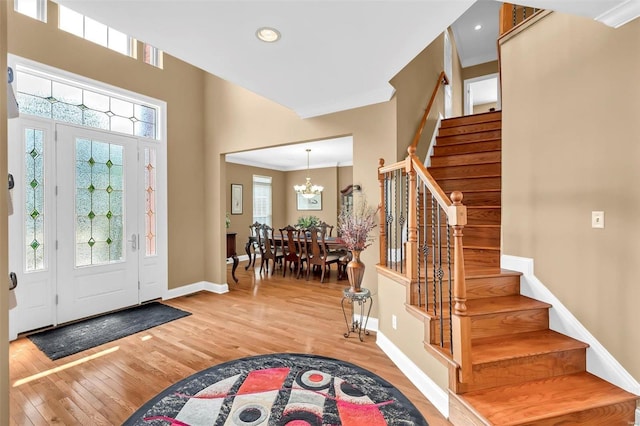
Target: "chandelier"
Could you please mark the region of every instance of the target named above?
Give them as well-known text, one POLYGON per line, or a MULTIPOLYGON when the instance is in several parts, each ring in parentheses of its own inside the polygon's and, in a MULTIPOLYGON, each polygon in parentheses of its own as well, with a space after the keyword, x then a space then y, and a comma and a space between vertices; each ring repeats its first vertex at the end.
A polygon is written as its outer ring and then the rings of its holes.
POLYGON ((294 185, 294 190, 305 198, 312 198, 315 196, 320 194, 323 190, 323 186, 316 185, 312 185, 311 180, 309 176, 309 154, 312 149, 306 149, 307 155, 307 172, 306 183, 302 185, 294 185))

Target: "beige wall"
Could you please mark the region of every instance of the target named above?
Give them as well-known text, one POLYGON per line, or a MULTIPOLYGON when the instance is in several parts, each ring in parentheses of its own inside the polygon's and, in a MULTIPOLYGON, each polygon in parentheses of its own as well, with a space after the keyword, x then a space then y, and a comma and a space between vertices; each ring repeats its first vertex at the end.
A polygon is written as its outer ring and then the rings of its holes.
MULTIPOLYGON (((0 288, 0 425, 9 425, 9 407, 8 340, 8 292, 6 284, 2 284, 0 288)), ((6 104, 7 95, 6 91, 7 87, 3 82, 0 86, 0 176, 7 176, 7 117, 6 104)), ((8 2, 0 2, 0 70, 7 70, 7 14, 8 2)), ((1 220, 0 225, 0 278, 0 283, 4 283, 8 274, 8 249, 7 220, 1 220)), ((7 192, 0 190, 0 218, 8 218, 7 201, 7 192)))
MULTIPOLYGON (((214 76, 206 76, 205 95, 207 112, 205 160, 209 165, 219 164, 219 167, 206 167, 205 182, 212 189, 206 199, 205 211, 206 221, 205 230, 206 250, 208 259, 220 259, 220 262, 207 262, 205 280, 220 283, 227 281, 220 236, 224 231, 224 217, 226 200, 221 200, 219 194, 226 194, 225 165, 222 154, 270 146, 282 145, 339 136, 353 135, 353 181, 361 185, 370 203, 379 204, 377 166, 379 157, 395 161, 396 149, 396 105, 395 100, 370 106, 303 120, 290 110, 244 89, 214 76)), ((378 250, 370 249, 363 252, 363 260, 368 266, 365 276, 365 285, 374 289, 377 285, 377 276, 374 265, 378 262, 378 250)), ((336 177, 333 186, 337 185, 337 172, 333 172, 336 177)), ((335 216, 337 201, 334 202, 333 211, 335 216)))
MULTIPOLYGON (((396 159, 387 162, 387 164, 407 157, 407 148, 412 142, 432 93, 440 72, 444 70, 444 36, 440 35, 392 79, 391 83, 396 89, 398 127, 397 132, 397 144, 396 159)), ((426 155, 429 143, 434 131, 439 112, 444 116, 444 95, 441 87, 429 115, 419 143, 417 152, 419 157, 423 159, 426 155)))
POLYGON ((169 284, 170 288, 201 281, 204 271, 203 235, 201 230, 204 226, 204 165, 203 161, 204 137, 204 72, 168 55, 164 55, 164 69, 160 70, 146 64, 140 59, 136 60, 57 29, 57 3, 48 2, 48 23, 43 23, 20 14, 9 8, 8 33, 8 49, 10 53, 167 102, 168 106, 167 128, 168 132, 168 198, 169 284))
MULTIPOLYGON (((444 70, 444 35, 440 35, 393 78, 390 83, 396 88, 398 130, 397 135, 397 160, 407 157, 407 148, 412 142, 432 93, 440 72, 444 70)), ((439 113, 444 117, 444 93, 441 85, 428 117, 417 151, 419 158, 424 159, 427 153, 428 147, 436 125, 439 113)), ((453 77, 451 82, 453 90, 453 115, 462 115, 462 101, 458 94, 462 92, 462 72, 454 38, 450 32, 453 51, 453 77)))
POLYGON ((492 61, 468 67, 462 69, 462 79, 464 80, 483 76, 491 74, 498 73, 499 69, 498 61, 492 61))
POLYGON ((353 166, 345 166, 343 167, 339 167, 338 172, 338 202, 339 208, 341 205, 341 194, 339 191, 344 189, 348 186, 354 184, 353 179, 353 166))
POLYGON ((286 180, 286 173, 281 171, 255 167, 231 163, 226 163, 226 212, 231 212, 231 184, 243 184, 243 215, 230 215, 231 223, 230 227, 228 231, 237 233, 237 251, 238 255, 245 254, 244 245, 248 239, 249 233, 249 227, 253 222, 253 175, 268 176, 272 178, 272 202, 273 206, 272 215, 272 223, 275 229, 285 221, 286 213, 286 196, 283 191, 286 180))
POLYGON ((346 182, 344 186, 351 184, 352 167, 343 167, 310 169, 309 174, 313 184, 324 185, 322 211, 297 211, 296 196, 292 185, 303 183, 307 174, 306 170, 286 172, 231 163, 226 163, 226 194, 227 211, 230 211, 230 190, 231 184, 243 184, 243 215, 230 215, 231 225, 227 232, 237 232, 237 251, 239 255, 244 254, 244 246, 249 234, 249 226, 253 223, 252 186, 253 175, 272 176, 273 206, 273 213, 272 226, 276 231, 289 224, 295 225, 299 217, 313 215, 330 224, 337 225, 337 216, 339 209, 339 190, 343 188, 339 182, 346 182))
POLYGON ((328 168, 310 169, 308 175, 311 179, 312 183, 324 186, 322 197, 322 210, 316 211, 302 211, 297 209, 297 196, 292 187, 297 184, 304 184, 307 174, 307 170, 293 171, 287 172, 286 177, 286 185, 283 191, 286 195, 287 200, 286 205, 287 211, 286 218, 286 222, 278 224, 284 226, 288 224, 295 225, 299 217, 304 216, 316 216, 321 220, 329 224, 336 225, 338 212, 338 196, 339 192, 338 181, 338 167, 328 168))
POLYGON ((640 86, 637 82, 640 65, 640 20, 635 20, 618 29, 612 29, 592 20, 553 13, 524 32, 505 42, 502 47, 503 121, 503 192, 502 196, 503 254, 534 258, 536 275, 604 346, 636 379, 640 381, 640 334, 637 329, 640 288, 635 267, 640 256, 640 195, 635 186, 640 180, 640 128, 637 123, 640 112, 640 86), (591 229, 591 211, 605 211, 605 229, 591 229))
POLYGON ((415 317, 407 312, 405 305, 406 301, 406 287, 384 276, 379 276, 378 299, 382 301, 379 311, 379 330, 389 339, 442 389, 446 391, 448 387, 448 369, 443 363, 428 354, 424 347, 425 332, 424 321, 415 317), (392 326, 392 315, 396 315, 396 330, 392 326))
POLYGON ((491 108, 497 109, 497 103, 495 102, 489 102, 491 103, 487 103, 478 105, 474 105, 473 109, 473 113, 476 114, 484 113, 489 112, 491 108))

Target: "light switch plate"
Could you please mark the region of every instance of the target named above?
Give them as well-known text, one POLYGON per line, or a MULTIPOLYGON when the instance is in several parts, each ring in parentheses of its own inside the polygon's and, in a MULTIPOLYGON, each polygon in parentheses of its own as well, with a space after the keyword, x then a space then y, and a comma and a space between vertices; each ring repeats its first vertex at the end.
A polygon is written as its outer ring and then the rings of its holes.
POLYGON ((602 211, 592 211, 592 228, 604 228, 604 212, 602 211))

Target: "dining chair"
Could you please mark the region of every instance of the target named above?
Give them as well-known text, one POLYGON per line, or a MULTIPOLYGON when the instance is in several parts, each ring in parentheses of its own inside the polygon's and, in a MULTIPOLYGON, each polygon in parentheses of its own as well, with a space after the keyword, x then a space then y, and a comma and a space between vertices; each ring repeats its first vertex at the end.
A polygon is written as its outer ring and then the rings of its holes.
POLYGON ((297 271, 296 279, 301 276, 304 264, 307 259, 306 253, 303 247, 304 242, 302 238, 300 229, 299 229, 289 225, 287 227, 279 229, 282 243, 282 247, 284 251, 283 264, 283 277, 285 277, 287 270, 294 266, 296 273, 297 271))
POLYGON ((324 228, 325 232, 325 235, 329 237, 332 237, 332 233, 334 228, 334 226, 327 223, 323 221, 320 221, 318 225, 318 228, 324 228))
POLYGON ((249 266, 255 266, 255 262, 258 252, 261 252, 261 247, 260 249, 261 241, 260 231, 262 224, 256 221, 256 222, 249 226, 250 232, 248 245, 245 247, 249 255, 249 263, 245 269, 248 269, 249 266), (253 256, 248 250, 250 245, 253 249, 253 256))
POLYGON ((260 274, 261 273, 266 262, 266 273, 269 274, 269 261, 273 260, 273 268, 271 272, 273 274, 276 268, 276 264, 282 262, 283 256, 282 247, 274 241, 273 228, 265 224, 263 224, 260 229, 261 241, 260 240, 261 258, 260 274))
POLYGON ((316 266, 321 268, 321 277, 320 282, 322 283, 324 279, 325 271, 330 269, 330 265, 338 262, 338 256, 329 254, 325 240, 325 233, 323 228, 319 227, 310 227, 304 232, 305 240, 305 244, 307 248, 307 274, 306 278, 308 281, 312 267, 316 266))

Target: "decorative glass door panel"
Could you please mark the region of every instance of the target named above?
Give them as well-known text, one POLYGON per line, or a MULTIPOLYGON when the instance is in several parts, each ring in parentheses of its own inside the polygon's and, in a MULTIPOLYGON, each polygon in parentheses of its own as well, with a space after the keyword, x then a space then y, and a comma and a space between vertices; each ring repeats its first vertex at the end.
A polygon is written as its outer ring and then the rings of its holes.
POLYGON ((122 158, 123 146, 86 139, 76 139, 76 199, 75 203, 76 227, 76 249, 75 266, 79 267, 124 261, 123 208, 123 163, 122 158))
POLYGON ((58 324, 139 303, 138 286, 139 239, 137 222, 137 141, 133 138, 77 127, 57 125, 57 163, 58 201, 57 205, 58 241, 58 324))

